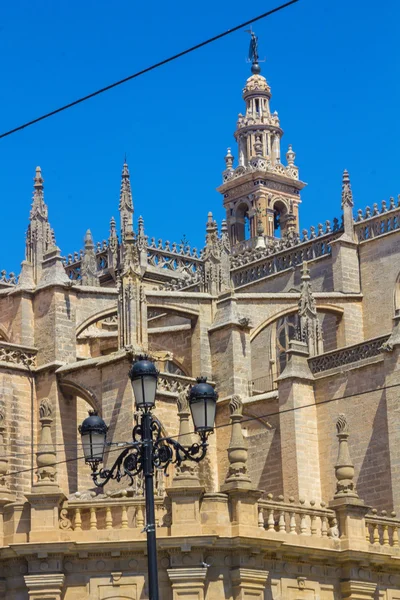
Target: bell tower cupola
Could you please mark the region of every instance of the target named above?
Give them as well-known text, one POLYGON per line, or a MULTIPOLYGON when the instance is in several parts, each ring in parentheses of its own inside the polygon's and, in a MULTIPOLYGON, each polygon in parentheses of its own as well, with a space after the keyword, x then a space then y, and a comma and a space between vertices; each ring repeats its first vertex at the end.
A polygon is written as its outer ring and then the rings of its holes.
POLYGON ((234 157, 229 147, 225 159, 226 167, 223 173, 223 184, 217 189, 223 196, 230 240, 232 245, 245 242, 249 246, 259 244, 260 236, 264 236, 266 243, 271 238, 297 233, 299 228, 298 215, 298 207, 300 203, 300 191, 306 184, 300 181, 298 168, 295 164, 295 154, 290 144, 286 157, 287 165, 281 163, 281 141, 283 134, 277 112, 270 112, 271 89, 266 79, 261 73, 258 51, 258 40, 253 31, 251 35, 249 58, 252 64, 251 73, 243 90, 243 99, 245 103, 245 113, 238 116, 237 126, 234 135, 237 145, 238 158, 236 168, 234 164, 234 157))

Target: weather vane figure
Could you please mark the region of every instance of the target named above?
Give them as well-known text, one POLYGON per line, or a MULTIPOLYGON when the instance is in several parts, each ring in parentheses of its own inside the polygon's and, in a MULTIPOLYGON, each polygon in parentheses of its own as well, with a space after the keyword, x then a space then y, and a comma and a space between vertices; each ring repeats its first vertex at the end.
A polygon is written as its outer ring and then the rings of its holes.
POLYGON ((251 30, 246 30, 251 36, 250 44, 249 49, 248 61, 252 63, 251 70, 253 74, 258 74, 262 71, 259 64, 258 43, 258 39, 254 32, 250 29, 251 30))

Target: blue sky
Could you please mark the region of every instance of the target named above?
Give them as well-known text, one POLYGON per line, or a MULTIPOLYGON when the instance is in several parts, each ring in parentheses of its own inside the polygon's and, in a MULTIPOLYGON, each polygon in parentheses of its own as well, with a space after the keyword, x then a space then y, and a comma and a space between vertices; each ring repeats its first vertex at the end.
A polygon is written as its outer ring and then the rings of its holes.
MULTIPOLYGON (((227 145, 235 152, 233 136, 237 115, 244 108, 240 93, 250 70, 246 62, 248 35, 241 30, 209 46, 35 126, 0 141, 2 234, 0 238, 0 268, 17 271, 24 256, 24 239, 30 208, 35 166, 42 166, 50 220, 63 255, 81 248, 86 229, 90 227, 96 241, 107 238, 110 216, 117 217, 121 169, 125 152, 128 156, 136 216, 143 215, 147 235, 179 242, 184 233, 193 246, 203 246, 207 211, 212 210, 219 222, 223 217, 222 202, 215 188, 220 184, 227 145)), ((259 38, 260 55, 267 58, 261 69, 272 87, 272 109, 278 111, 284 132, 282 152, 292 142, 301 178, 309 184, 302 194, 301 228, 339 216, 342 170, 349 169, 357 209, 400 194, 399 159, 399 58, 398 27, 400 8, 395 0, 378 3, 367 0, 302 0, 297 4, 253 26, 259 38)), ((95 0, 60 2, 37 0, 33 3, 17 0, 0 6, 0 132, 4 131, 147 66, 279 4, 279 0, 256 3, 223 0, 130 2, 95 0)))

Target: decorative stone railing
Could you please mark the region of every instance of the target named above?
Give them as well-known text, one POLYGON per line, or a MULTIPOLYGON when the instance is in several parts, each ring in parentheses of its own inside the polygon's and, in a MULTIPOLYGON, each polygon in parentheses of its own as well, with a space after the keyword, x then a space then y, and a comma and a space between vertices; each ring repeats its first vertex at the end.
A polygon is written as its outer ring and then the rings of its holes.
POLYGON ((391 512, 390 516, 387 516, 387 511, 382 510, 379 516, 377 509, 373 509, 365 516, 366 526, 366 539, 371 545, 396 548, 399 548, 399 534, 400 520, 395 518, 397 513, 391 512))
MULTIPOLYGON (((64 502, 59 514, 59 528, 64 531, 80 532, 85 531, 95 531, 138 528, 141 533, 146 524, 145 509, 145 499, 141 497, 123 498, 83 501, 77 500, 64 502)), ((169 527, 171 523, 171 513, 164 499, 155 497, 156 527, 169 527)))
POLYGON ((321 538, 335 538, 339 537, 339 533, 337 525, 335 512, 326 508, 326 504, 322 501, 319 508, 317 508, 315 503, 312 499, 307 507, 304 499, 300 499, 299 503, 295 503, 294 498, 290 497, 288 503, 284 502, 283 496, 279 496, 277 500, 273 500, 272 494, 268 494, 267 499, 258 501, 258 523, 260 528, 265 530, 273 535, 281 533, 286 534, 306 536, 313 536, 321 538))
MULTIPOLYGON (((64 262, 64 267, 69 278, 73 281, 79 281, 81 278, 81 262, 84 253, 81 249, 79 252, 74 252, 73 254, 69 254, 67 258, 64 262)), ((104 270, 108 268, 108 245, 106 239, 102 242, 98 242, 96 246, 96 261, 97 269, 100 275, 104 270)))
POLYGON ((280 272, 289 268, 299 266, 305 261, 310 261, 319 257, 331 255, 331 242, 340 236, 342 230, 337 230, 336 232, 322 235, 321 237, 303 242, 284 250, 276 251, 275 247, 264 249, 258 249, 251 252, 248 256, 244 255, 237 256, 232 262, 231 276, 234 287, 239 287, 280 272))
POLYGON ((319 355, 313 357, 309 359, 309 365, 313 375, 333 368, 337 368, 349 364, 357 362, 361 360, 378 356, 382 353, 382 345, 389 339, 389 334, 371 339, 360 343, 335 350, 319 355))
POLYGON ((0 362, 7 363, 14 365, 18 365, 26 367, 35 367, 36 356, 37 350, 33 348, 27 347, 6 342, 0 340, 0 362))
POLYGON ((271 161, 261 157, 254 157, 247 166, 240 165, 234 169, 228 169, 223 172, 223 183, 224 183, 242 176, 248 173, 256 172, 275 173, 293 179, 298 180, 299 176, 297 167, 293 165, 288 165, 286 166, 280 163, 272 164, 271 161))
POLYGON ((161 238, 156 245, 155 238, 152 238, 147 250, 148 262, 149 266, 164 270, 177 272, 183 275, 194 275, 202 263, 202 255, 198 253, 196 248, 191 249, 189 246, 181 244, 180 245, 166 241, 164 245, 161 238))
POLYGON ((3 287, 7 287, 16 285, 18 282, 18 276, 12 272, 11 271, 8 275, 6 271, 7 270, 4 270, 0 271, 0 288, 3 287))
POLYGON ((379 210, 378 206, 375 202, 371 211, 370 207, 366 207, 365 212, 359 209, 355 223, 355 232, 359 242, 367 241, 390 232, 397 231, 400 227, 400 196, 399 201, 396 207, 394 198, 390 198, 389 207, 385 201, 382 201, 381 209, 379 210))
POLYGON ((157 391, 177 395, 183 392, 188 392, 191 386, 196 383, 196 379, 189 377, 174 374, 170 374, 163 372, 159 374, 157 386, 157 391))

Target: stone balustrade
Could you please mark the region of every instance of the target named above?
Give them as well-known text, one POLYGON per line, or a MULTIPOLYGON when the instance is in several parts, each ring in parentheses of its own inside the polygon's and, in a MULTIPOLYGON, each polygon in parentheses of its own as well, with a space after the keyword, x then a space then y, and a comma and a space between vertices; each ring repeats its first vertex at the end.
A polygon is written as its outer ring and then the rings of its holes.
POLYGON ((184 376, 175 374, 170 374, 165 372, 161 372, 158 377, 157 390, 158 392, 176 395, 180 394, 182 392, 188 392, 191 386, 196 383, 196 379, 194 378, 184 376))
POLYGON ((313 536, 317 538, 335 538, 339 537, 339 533, 336 522, 335 512, 326 508, 326 504, 322 501, 319 508, 317 507, 315 501, 311 500, 307 505, 303 498, 297 504, 292 496, 289 498, 289 502, 284 502, 283 496, 279 496, 277 500, 273 500, 272 494, 268 494, 267 499, 258 501, 258 526, 273 535, 280 534, 289 534, 295 536, 313 536))
POLYGON ((356 344, 321 354, 309 359, 309 365, 313 375, 333 368, 337 368, 349 364, 361 361, 361 360, 378 356, 382 353, 382 346, 389 338, 389 334, 375 338, 356 344))
POLYGON ((386 510, 382 510, 379 515, 377 509, 373 509, 365 516, 366 528, 366 541, 378 547, 389 548, 399 548, 399 534, 400 520, 396 518, 396 512, 391 512, 389 517, 386 510))
MULTIPOLYGON (((126 496, 118 498, 107 498, 99 500, 70 500, 64 503, 59 514, 59 530, 77 533, 82 532, 95 531, 139 529, 140 534, 146 525, 145 508, 145 500, 143 496, 130 498, 126 496)), ((171 513, 164 499, 155 497, 156 527, 169 527, 171 523, 171 513)))

